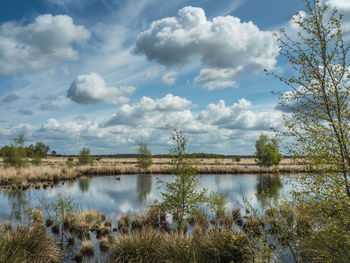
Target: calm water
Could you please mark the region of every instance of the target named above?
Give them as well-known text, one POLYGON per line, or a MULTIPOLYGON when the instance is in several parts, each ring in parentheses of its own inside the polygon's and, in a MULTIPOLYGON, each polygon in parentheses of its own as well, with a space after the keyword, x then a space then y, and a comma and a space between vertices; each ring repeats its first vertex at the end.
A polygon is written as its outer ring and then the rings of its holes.
MULTIPOLYGON (((132 215, 144 212, 155 200, 161 200, 161 191, 164 191, 164 186, 158 182, 157 178, 168 182, 174 179, 170 175, 126 175, 120 177, 120 181, 116 180, 114 176, 90 178, 82 178, 74 182, 68 182, 53 188, 41 189, 31 189, 26 191, 12 190, 0 190, 0 217, 3 221, 10 219, 29 202, 32 208, 40 204, 38 200, 44 197, 54 201, 59 193, 63 193, 74 198, 76 207, 80 209, 91 209, 96 208, 100 211, 106 214, 109 219, 115 222, 123 214, 127 214, 132 215)), ((217 191, 223 194, 228 201, 227 208, 241 208, 243 204, 243 198, 247 199, 255 207, 259 207, 264 203, 278 199, 280 195, 288 196, 293 186, 293 176, 281 176, 253 175, 203 175, 199 176, 200 183, 201 187, 205 187, 210 191, 217 191)))

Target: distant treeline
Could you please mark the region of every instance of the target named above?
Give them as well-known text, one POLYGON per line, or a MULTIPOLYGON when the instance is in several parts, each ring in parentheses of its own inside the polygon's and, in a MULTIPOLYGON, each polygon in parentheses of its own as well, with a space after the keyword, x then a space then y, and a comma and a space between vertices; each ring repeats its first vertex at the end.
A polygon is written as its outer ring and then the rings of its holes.
MULTIPOLYGON (((233 158, 237 157, 244 158, 255 158, 255 155, 226 155, 210 153, 192 153, 186 155, 190 158, 209 158, 216 159, 233 158)), ((99 158, 137 158, 137 154, 133 154, 116 154, 108 155, 110 154, 102 155, 93 155, 94 157, 99 158)), ((166 158, 173 157, 169 154, 155 154, 151 156, 154 158, 166 158)), ((61 157, 77 157, 80 155, 73 155, 57 154, 54 156, 61 157)))

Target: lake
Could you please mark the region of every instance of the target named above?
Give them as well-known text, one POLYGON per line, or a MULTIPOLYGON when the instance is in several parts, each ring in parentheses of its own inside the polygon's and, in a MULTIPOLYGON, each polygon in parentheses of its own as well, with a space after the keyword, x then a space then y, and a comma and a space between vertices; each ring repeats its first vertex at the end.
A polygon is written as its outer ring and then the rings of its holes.
MULTIPOLYGON (((30 189, 26 191, 14 190, 0 190, 0 218, 3 220, 9 220, 15 216, 24 205, 29 203, 33 208, 40 204, 38 200, 44 197, 51 200, 55 200, 58 194, 62 193, 73 198, 77 209, 97 209, 106 214, 107 218, 115 223, 122 214, 126 214, 133 215, 145 212, 149 206, 153 204, 155 200, 161 200, 161 193, 165 188, 157 179, 169 182, 174 178, 170 175, 122 175, 118 181, 115 176, 110 176, 90 178, 82 178, 73 182, 67 182, 51 188, 43 189, 30 189)), ((282 195, 288 197, 290 192, 293 188, 294 176, 290 175, 259 175, 245 174, 243 175, 199 175, 200 187, 204 187, 211 191, 220 192, 228 200, 227 209, 238 208, 244 207, 244 199, 248 200, 252 206, 258 208, 267 203, 276 200, 282 195)))

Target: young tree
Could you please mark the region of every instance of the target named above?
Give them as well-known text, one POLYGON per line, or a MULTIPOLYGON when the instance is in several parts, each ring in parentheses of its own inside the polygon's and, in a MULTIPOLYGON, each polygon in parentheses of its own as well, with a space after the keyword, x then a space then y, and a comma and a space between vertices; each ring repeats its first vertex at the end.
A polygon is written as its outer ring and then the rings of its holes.
POLYGON ((152 154, 148 147, 146 143, 142 142, 138 145, 137 149, 138 153, 137 154, 137 158, 139 165, 142 169, 146 169, 152 165, 152 154))
MULTIPOLYGON (((288 130, 282 135, 293 138, 294 142, 288 149, 293 156, 305 158, 307 162, 320 168, 323 174, 342 174, 342 179, 338 176, 333 178, 338 186, 342 185, 343 190, 350 199, 349 173, 350 169, 350 153, 349 149, 350 135, 350 88, 349 83, 350 73, 348 52, 350 46, 344 43, 341 23, 342 15, 338 14, 336 9, 330 10, 324 1, 316 0, 312 1, 306 0, 307 14, 299 13, 292 18, 293 23, 298 26, 297 40, 290 37, 283 28, 277 38, 280 44, 281 54, 288 59, 294 71, 293 76, 279 76, 273 74, 286 84, 291 90, 281 95, 281 100, 280 104, 286 113, 284 117, 284 125, 288 130)), ((319 183, 317 189, 322 190, 323 185, 319 183)))
POLYGON ((303 158, 306 163, 310 164, 311 170, 317 168, 318 173, 309 173, 305 176, 298 176, 299 183, 298 192, 294 192, 294 199, 289 205, 311 217, 310 223, 315 231, 309 231, 308 236, 304 238, 298 234, 295 244, 299 244, 298 251, 307 258, 299 260, 305 262, 345 262, 349 260, 350 242, 349 228, 350 222, 350 188, 349 184, 350 162, 350 91, 349 80, 350 76, 349 45, 344 42, 341 22, 342 16, 336 9, 330 10, 325 1, 317 0, 305 0, 307 12, 295 15, 291 20, 298 28, 297 36, 291 36, 283 29, 276 36, 280 46, 280 53, 289 60, 293 70, 290 76, 281 76, 271 73, 286 84, 290 90, 282 94, 280 104, 285 113, 283 117, 286 130, 281 135, 290 139, 289 153, 298 159, 303 158))
POLYGON ((90 154, 90 152, 89 148, 85 147, 83 147, 80 152, 79 160, 79 164, 82 165, 88 165, 88 164, 92 165, 93 163, 93 158, 90 154))
POLYGON ((282 155, 279 151, 279 147, 276 138, 270 138, 265 134, 261 134, 256 142, 255 146, 256 150, 256 158, 258 162, 259 165, 269 167, 273 165, 278 165, 279 163, 282 159, 282 155))
POLYGON ((194 210, 199 208, 207 199, 205 195, 207 189, 198 190, 199 182, 196 175, 196 171, 192 164, 192 161, 188 157, 186 150, 186 145, 187 141, 182 131, 180 131, 176 126, 172 128, 171 139, 175 142, 175 147, 169 152, 172 157, 171 165, 172 163, 175 180, 165 184, 166 191, 162 192, 163 201, 160 205, 163 209, 169 212, 173 215, 173 219, 178 225, 178 229, 184 229, 186 226, 186 219, 194 210))

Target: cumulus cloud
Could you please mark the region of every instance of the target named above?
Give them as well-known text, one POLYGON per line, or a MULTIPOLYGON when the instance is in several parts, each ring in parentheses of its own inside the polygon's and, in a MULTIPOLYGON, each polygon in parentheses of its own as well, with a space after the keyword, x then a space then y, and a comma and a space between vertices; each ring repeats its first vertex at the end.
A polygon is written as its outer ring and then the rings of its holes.
POLYGON ((278 112, 260 112, 256 113, 250 110, 251 106, 251 102, 250 102, 245 99, 241 99, 236 103, 231 106, 226 106, 224 101, 220 100, 218 104, 209 104, 206 109, 197 116, 197 120, 204 123, 208 123, 212 125, 216 126, 220 128, 225 128, 235 130, 267 130, 272 127, 276 127, 280 125, 281 121, 281 114, 278 112))
POLYGON ((175 84, 177 73, 173 71, 172 71, 165 73, 162 77, 162 83, 166 85, 169 85, 170 86, 175 84))
POLYGON ((171 94, 165 95, 165 97, 153 100, 152 98, 147 97, 143 97, 139 102, 132 105, 126 104, 121 107, 119 112, 106 122, 104 126, 123 125, 137 125, 145 123, 149 125, 155 125, 159 126, 168 120, 169 122, 170 115, 173 113, 185 110, 191 106, 192 102, 186 99, 171 94))
MULTIPOLYGON (((207 19, 203 9, 189 6, 179 10, 177 17, 170 17, 155 21, 150 26, 147 30, 139 34, 136 44, 135 54, 144 54, 150 60, 154 60, 163 65, 169 66, 173 65, 184 64, 192 58, 196 56, 200 57, 202 63, 206 66, 217 70, 222 69, 229 69, 235 72, 247 69, 254 71, 259 71, 263 69, 270 69, 274 68, 279 49, 271 33, 267 31, 262 31, 255 25, 251 22, 241 22, 239 18, 230 16, 220 17, 215 17, 211 20, 207 19)), ((230 87, 237 74, 231 74, 231 81, 224 80, 230 87)), ((202 81, 196 81, 205 84, 204 77, 198 76, 202 81)), ((214 82, 209 80, 209 86, 213 87, 214 82)), ((221 82, 220 88, 224 87, 224 82, 221 82)))
POLYGON ((20 98, 17 94, 11 93, 9 94, 0 101, 1 103, 8 104, 16 101, 20 98))
POLYGON ((128 102, 129 98, 125 95, 130 95, 135 91, 135 87, 129 86, 123 86, 118 88, 114 87, 108 87, 104 79, 98 74, 94 73, 89 74, 81 75, 76 78, 70 86, 67 92, 67 97, 73 101, 80 104, 91 105, 96 105, 102 103, 120 104, 128 102))
POLYGON ((236 81, 233 80, 237 78, 238 74, 239 76, 243 71, 243 67, 239 67, 236 69, 202 69, 199 75, 194 79, 194 83, 207 89, 207 90, 222 89, 228 87, 235 87, 237 86, 236 81))
POLYGON ((112 116, 104 125, 104 127, 123 125, 135 127, 139 125, 152 128, 160 127, 164 127, 168 124, 172 124, 177 122, 182 125, 185 129, 191 133, 207 133, 218 129, 239 130, 268 130, 272 127, 278 127, 281 122, 281 114, 279 111, 261 112, 253 112, 251 109, 251 103, 245 99, 241 99, 230 106, 226 106, 224 101, 220 100, 218 104, 209 104, 206 109, 197 113, 192 112, 189 108, 193 102, 180 97, 169 94, 162 98, 154 100, 145 96, 138 102, 131 105, 126 104, 121 107, 118 113, 112 116))
POLYGON ((66 60, 76 60, 78 57, 78 53, 72 46, 73 43, 84 43, 90 36, 90 32, 83 26, 75 25, 72 18, 66 15, 55 15, 47 14, 36 17, 34 22, 30 24, 24 25, 14 22, 7 22, 0 25, 0 74, 11 74, 23 71, 41 69, 51 67, 60 62, 66 60))
POLYGON ((230 105, 225 105, 224 101, 207 105, 206 109, 199 111, 192 107, 192 101, 169 94, 163 97, 156 99, 145 97, 136 103, 123 105, 108 121, 94 121, 88 118, 72 118, 72 120, 61 120, 53 118, 38 126, 31 126, 27 124, 22 124, 14 126, 3 124, 0 128, 0 141, 4 141, 21 131, 25 130, 28 140, 33 141, 45 140, 50 146, 58 152, 67 153, 76 153, 77 149, 87 145, 95 154, 102 153, 108 154, 119 153, 134 153, 136 144, 141 140, 146 140, 154 153, 166 153, 170 146, 169 131, 166 129, 167 125, 177 123, 182 130, 186 132, 186 136, 189 141, 189 151, 195 151, 216 152, 230 154, 252 154, 254 150, 254 144, 261 131, 269 132, 271 127, 280 128, 281 119, 279 111, 254 111, 250 102, 244 98, 230 105))

